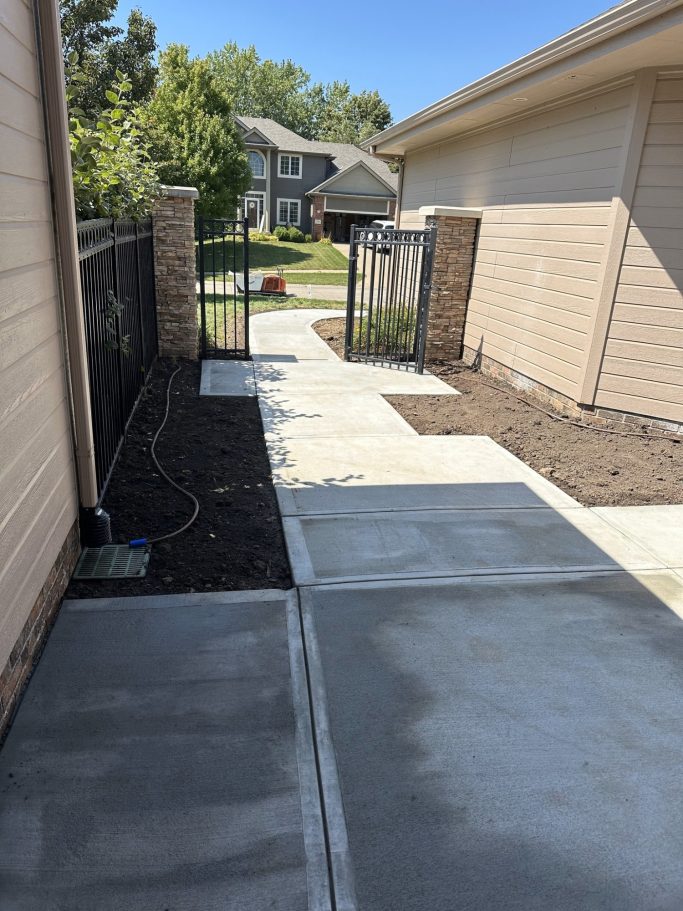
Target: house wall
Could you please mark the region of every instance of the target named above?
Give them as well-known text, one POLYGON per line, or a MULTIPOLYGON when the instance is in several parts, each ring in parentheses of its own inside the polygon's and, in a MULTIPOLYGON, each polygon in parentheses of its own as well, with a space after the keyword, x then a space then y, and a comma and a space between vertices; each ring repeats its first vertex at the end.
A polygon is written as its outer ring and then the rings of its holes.
POLYGON ((279 224, 277 199, 299 199, 301 206, 301 219, 299 227, 302 232, 311 233, 312 224, 311 215, 311 200, 304 194, 324 181, 326 174, 327 160, 324 156, 302 155, 302 175, 301 179, 278 177, 279 163, 278 152, 273 152, 271 157, 272 165, 271 188, 271 228, 279 224))
POLYGON ((683 423, 683 77, 659 77, 650 112, 623 257, 596 399, 599 406, 660 417, 683 423))
MULTIPOLYGON (((0 682, 8 686, 0 695, 0 717, 14 678, 25 672, 18 654, 8 661, 64 551, 66 542, 72 540, 77 504, 56 267, 43 116, 41 102, 33 14, 27 5, 18 1, 5 7, 0 25, 0 277, 0 682)), ((70 567, 78 538, 68 547, 70 567)))
POLYGON ((465 333, 465 345, 573 398, 578 393, 608 235, 612 200, 618 183, 632 88, 624 86, 513 122, 500 127, 406 155, 401 210, 401 228, 424 225, 418 209, 425 205, 474 207, 483 209, 465 333))
POLYGON ((389 198, 393 195, 390 190, 363 167, 355 167, 348 173, 341 175, 328 186, 330 190, 337 194, 346 194, 350 196, 363 195, 378 196, 389 198))

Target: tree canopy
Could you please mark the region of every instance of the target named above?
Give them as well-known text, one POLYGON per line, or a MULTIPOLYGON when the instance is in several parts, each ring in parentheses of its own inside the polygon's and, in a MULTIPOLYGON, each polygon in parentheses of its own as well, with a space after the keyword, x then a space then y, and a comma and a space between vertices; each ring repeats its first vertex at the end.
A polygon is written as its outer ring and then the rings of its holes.
POLYGON ((111 22, 117 8, 118 0, 60 0, 60 9, 63 51, 66 64, 77 55, 79 69, 85 78, 81 85, 79 101, 80 107, 92 117, 107 106, 107 92, 116 78, 117 70, 125 73, 131 86, 128 98, 131 104, 142 104, 149 100, 154 90, 157 73, 154 57, 157 49, 155 23, 138 9, 133 9, 128 16, 126 31, 111 22))
POLYGON ((190 58, 187 46, 172 43, 159 57, 159 83, 153 98, 146 108, 145 122, 163 183, 195 186, 199 191, 198 209, 201 213, 228 217, 234 215, 239 199, 251 184, 251 175, 245 150, 236 126, 233 111, 226 93, 220 88, 206 59, 190 58))

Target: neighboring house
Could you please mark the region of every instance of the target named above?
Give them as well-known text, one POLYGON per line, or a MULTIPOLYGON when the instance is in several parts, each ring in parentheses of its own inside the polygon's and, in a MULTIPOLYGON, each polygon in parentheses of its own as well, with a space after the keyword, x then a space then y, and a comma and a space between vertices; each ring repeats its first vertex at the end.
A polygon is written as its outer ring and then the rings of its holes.
POLYGON ((450 225, 480 222, 470 283, 469 263, 449 267, 464 277, 463 301, 452 295, 450 332, 457 351, 521 385, 580 410, 621 418, 632 415, 661 419, 683 428, 683 0, 628 0, 534 52, 396 124, 364 144, 380 157, 403 160, 399 227, 423 227, 427 218, 450 225))
POLYGON ((253 117, 238 117, 237 122, 242 132, 253 176, 251 189, 245 196, 242 211, 247 214, 253 227, 271 231, 278 225, 293 225, 316 240, 325 235, 336 241, 348 240, 351 223, 366 224, 375 219, 393 218, 397 188, 397 175, 391 171, 386 163, 372 157, 365 151, 351 144, 309 141, 270 119, 253 117))
POLYGON ((79 552, 78 506, 94 507, 97 499, 84 332, 80 298, 58 7, 54 0, 39 0, 36 4, 11 3, 4 6, 0 31, 0 74, 2 98, 0 125, 0 738, 61 598, 79 552))

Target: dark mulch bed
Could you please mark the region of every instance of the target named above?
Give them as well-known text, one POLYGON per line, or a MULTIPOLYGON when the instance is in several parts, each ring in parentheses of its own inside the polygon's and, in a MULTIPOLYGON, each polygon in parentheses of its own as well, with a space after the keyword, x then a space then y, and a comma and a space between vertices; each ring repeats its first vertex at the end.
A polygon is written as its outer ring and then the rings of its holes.
MULTIPOLYGON (((75 598, 141 595, 161 593, 278 588, 291 588, 291 578, 257 402, 254 398, 198 397, 200 364, 182 361, 182 369, 173 382, 169 420, 156 446, 157 456, 168 474, 197 496, 201 509, 195 524, 181 535, 153 546, 148 575, 142 580, 71 582, 66 596, 75 598)), ((139 536, 154 537, 180 527, 192 515, 192 503, 164 481, 152 463, 148 449, 164 413, 167 382, 177 363, 161 360, 157 364, 130 426, 128 435, 102 505, 111 514, 114 543, 122 543, 139 536)))
MULTIPOLYGON (((474 434, 489 436, 583 504, 588 506, 667 504, 683 503, 683 442, 663 440, 653 436, 647 439, 609 434, 560 422, 521 402, 499 383, 495 390, 484 384, 493 382, 461 364, 430 365, 430 371, 461 392, 462 396, 389 396, 386 400, 421 434, 474 434)), ((315 324, 316 330, 337 354, 343 353, 343 319, 326 319, 315 324)), ((640 430, 637 424, 629 429, 640 430)))

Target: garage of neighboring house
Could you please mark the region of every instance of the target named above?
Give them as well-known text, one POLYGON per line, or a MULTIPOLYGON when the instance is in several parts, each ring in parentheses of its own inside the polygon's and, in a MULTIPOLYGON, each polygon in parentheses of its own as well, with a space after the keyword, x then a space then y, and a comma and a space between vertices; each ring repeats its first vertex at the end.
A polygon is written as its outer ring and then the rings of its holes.
POLYGON ((339 172, 326 180, 308 193, 312 203, 313 237, 317 239, 324 235, 336 242, 345 242, 349 240, 351 224, 366 225, 375 220, 392 220, 395 212, 396 198, 396 189, 361 160, 355 164, 339 172))

